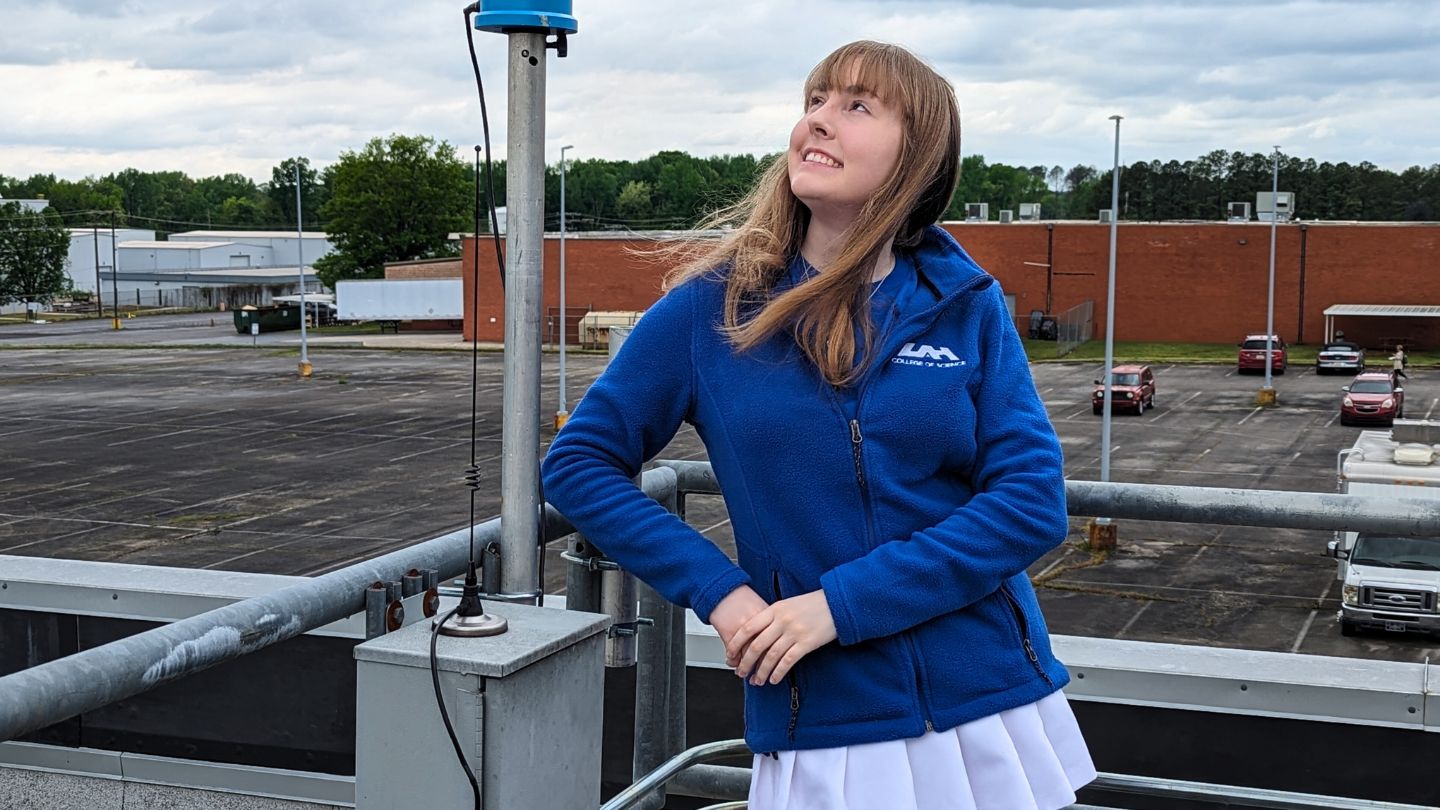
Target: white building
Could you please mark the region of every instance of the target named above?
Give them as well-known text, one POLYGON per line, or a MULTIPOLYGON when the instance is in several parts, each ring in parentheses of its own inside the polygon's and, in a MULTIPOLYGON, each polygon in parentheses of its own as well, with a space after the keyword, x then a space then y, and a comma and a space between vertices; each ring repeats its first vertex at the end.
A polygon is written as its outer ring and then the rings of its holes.
POLYGON ((121 242, 118 247, 119 257, 118 265, 121 272, 192 270, 232 268, 260 268, 276 266, 277 263, 268 245, 249 245, 227 241, 181 241, 173 239, 169 241, 138 240, 121 242))
POLYGON ((126 228, 115 230, 113 244, 111 232, 108 228, 69 228, 70 244, 65 265, 65 271, 75 289, 94 293, 97 288, 97 280, 103 277, 108 281, 113 258, 118 252, 114 246, 126 241, 153 241, 156 235, 153 230, 126 228))
MULTIPOLYGON (((253 263, 249 266, 269 266, 281 264, 293 266, 301 262, 308 264, 333 251, 334 247, 324 232, 305 232, 303 242, 303 256, 297 255, 296 247, 298 240, 296 231, 226 231, 204 230, 175 233, 168 237, 171 242, 225 242, 237 245, 235 253, 242 253, 250 249, 264 249, 272 259, 268 264, 253 263)), ((222 264, 218 266, 236 266, 222 264)))
POLYGON ((24 208, 32 212, 38 212, 43 210, 49 206, 49 201, 42 199, 9 199, 0 197, 0 205, 11 203, 18 203, 24 208))

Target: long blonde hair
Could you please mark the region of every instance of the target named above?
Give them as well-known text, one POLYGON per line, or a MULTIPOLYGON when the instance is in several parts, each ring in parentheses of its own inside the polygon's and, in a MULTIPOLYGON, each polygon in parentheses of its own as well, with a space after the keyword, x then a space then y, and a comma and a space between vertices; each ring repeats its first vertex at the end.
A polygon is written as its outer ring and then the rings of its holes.
POLYGON ((749 350, 783 329, 791 330, 799 347, 830 384, 841 386, 853 383, 864 369, 856 366, 855 322, 860 320, 867 357, 874 329, 861 296, 880 252, 892 237, 897 248, 918 246, 927 227, 939 219, 948 206, 958 180, 960 144, 959 108, 951 84, 904 47, 862 40, 837 49, 817 65, 806 80, 803 98, 849 85, 853 81, 902 113, 904 132, 895 169, 864 206, 844 234, 839 255, 817 275, 777 295, 774 289, 792 258, 799 252, 809 220, 809 210, 791 193, 786 154, 772 161, 745 199, 708 217, 703 227, 735 226, 718 242, 691 243, 677 252, 691 257, 666 277, 666 288, 721 268, 726 268, 723 330, 737 351, 749 350))

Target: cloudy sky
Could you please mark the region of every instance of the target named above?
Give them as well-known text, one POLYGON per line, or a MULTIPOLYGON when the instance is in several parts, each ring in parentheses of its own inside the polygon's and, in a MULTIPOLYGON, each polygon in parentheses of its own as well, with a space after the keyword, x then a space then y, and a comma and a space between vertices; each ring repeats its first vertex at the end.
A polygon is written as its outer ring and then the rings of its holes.
MULTIPOLYGON (((1215 148, 1262 152, 1279 143, 1286 153, 1332 161, 1370 161, 1390 169, 1440 163, 1440 2, 1432 0, 1171 1, 761 0, 574 0, 580 27, 564 60, 549 55, 547 157, 554 162, 561 144, 574 144, 573 158, 637 159, 667 148, 703 155, 776 151, 799 113, 799 86, 810 66, 846 40, 873 38, 908 45, 955 83, 964 113, 964 152, 1011 164, 1109 165, 1113 133, 1107 116, 1123 113, 1122 161, 1192 158, 1215 148)), ((469 150, 480 138, 480 117, 465 44, 461 2, 449 0, 0 0, 0 173, 19 177, 46 171, 69 179, 133 168, 182 170, 194 176, 236 171, 262 180, 286 156, 303 155, 322 165, 378 135, 428 134, 469 150)), ((505 154, 505 38, 476 32, 497 155, 505 154)))

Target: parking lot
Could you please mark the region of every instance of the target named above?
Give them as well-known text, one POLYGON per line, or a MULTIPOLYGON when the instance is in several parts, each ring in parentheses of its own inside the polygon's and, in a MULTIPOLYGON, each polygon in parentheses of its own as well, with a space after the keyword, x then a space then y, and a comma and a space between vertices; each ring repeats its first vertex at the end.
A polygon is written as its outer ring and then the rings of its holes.
MULTIPOLYGON (((465 353, 312 350, 315 378, 297 380, 293 350, 262 346, 257 349, 40 349, 0 351, 0 553, 293 574, 316 574, 460 527, 468 519, 468 495, 461 479, 470 457, 470 359, 465 353)), ((1320 555, 1329 533, 1124 522, 1117 552, 1100 560, 1072 544, 1057 549, 1032 567, 1053 633, 1417 661, 1440 652, 1435 640, 1378 636, 1341 638, 1334 623, 1338 592, 1334 562, 1320 555)), ((1335 452, 1350 445, 1358 429, 1337 425, 1341 376, 1318 377, 1306 367, 1275 378, 1280 405, 1263 410, 1252 404, 1263 377, 1237 377, 1229 366, 1157 366, 1157 407, 1143 415, 1114 417, 1111 478, 1115 481, 1334 492, 1335 452)), ((1098 364, 1036 364, 1036 381, 1063 442, 1070 478, 1099 478, 1100 424, 1087 399, 1098 364)), ((480 520, 498 512, 501 356, 481 356, 477 455, 485 485, 476 507, 480 520)), ((730 543, 728 522, 719 498, 691 497, 690 520, 723 546, 730 543)), ((1410 374, 1407 416, 1424 417, 1440 406, 1440 386, 1422 370, 1410 374)), ((573 355, 569 364, 572 403, 603 368, 604 357, 573 355)), ((704 458, 694 430, 684 428, 662 455, 669 458, 704 458)), ((545 425, 557 402, 554 357, 547 354, 542 393, 545 425)), ((547 591, 561 590, 563 571, 553 548, 547 560, 547 591)), ((1072 541, 1078 544, 1083 519, 1075 518, 1072 541)))

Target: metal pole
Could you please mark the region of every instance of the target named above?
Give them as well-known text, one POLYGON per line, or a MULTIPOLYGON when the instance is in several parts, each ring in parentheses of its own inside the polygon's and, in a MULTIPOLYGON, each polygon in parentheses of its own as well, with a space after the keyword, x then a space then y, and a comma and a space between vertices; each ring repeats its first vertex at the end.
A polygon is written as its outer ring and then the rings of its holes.
POLYGON ((539 598, 538 565, 538 512, 541 310, 543 286, 542 263, 543 248, 544 104, 546 68, 545 32, 523 31, 509 34, 507 200, 507 283, 505 287, 505 323, 502 449, 502 523, 505 529, 500 544, 500 591, 489 597, 534 604, 539 598))
POLYGON ((558 399, 559 403, 554 428, 561 429, 568 418, 566 363, 567 336, 566 271, 566 151, 573 148, 573 145, 564 145, 560 151, 560 197, 559 288, 560 325, 559 346, 559 392, 558 399))
POLYGON ((1112 174, 1112 196, 1109 247, 1105 352, 1103 386, 1102 443, 1100 481, 1110 481, 1110 463, 1111 441, 1113 354, 1114 339, 1117 233, 1119 213, 1119 171, 1120 123, 1123 117, 1119 115, 1113 115, 1109 118, 1115 122, 1114 155, 1112 174))
POLYGON ((115 211, 111 210, 110 215, 112 254, 112 329, 117 330, 121 329, 121 323, 118 312, 118 249, 116 239, 116 229, 115 225, 116 217, 115 211))
POLYGON ((308 342, 307 337, 305 288, 306 284, 303 260, 303 221, 301 191, 301 179, 300 162, 297 157, 295 164, 297 232, 297 270, 299 278, 300 307, 301 351, 299 373, 302 378, 309 378, 313 372, 308 357, 308 342))
POLYGON ((99 261, 100 261, 98 245, 98 222, 92 221, 92 237, 94 248, 95 269, 96 275, 97 285, 96 289, 97 317, 103 316, 103 283, 101 278, 99 261))
MULTIPOLYGON (((1264 388, 1267 393, 1273 391, 1272 382, 1274 315, 1275 269, 1276 249, 1276 233, 1278 214, 1276 201, 1278 197, 1278 161, 1281 148, 1276 144, 1273 157, 1272 188, 1267 303, 1267 316, 1265 342, 1265 377, 1264 388)), ((1269 403, 1274 403, 1273 395, 1265 395, 1269 403)))

